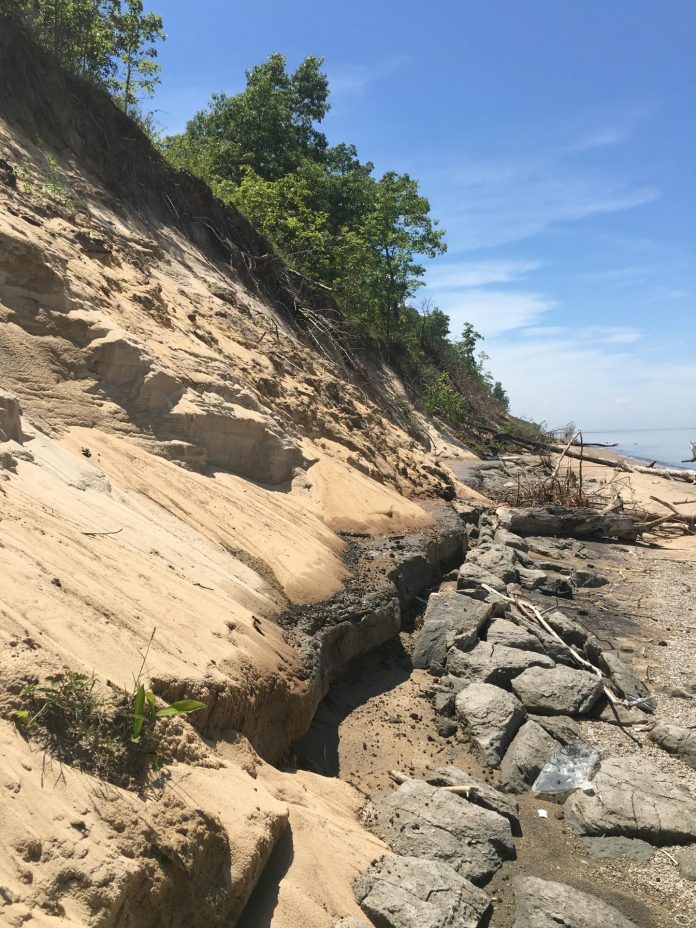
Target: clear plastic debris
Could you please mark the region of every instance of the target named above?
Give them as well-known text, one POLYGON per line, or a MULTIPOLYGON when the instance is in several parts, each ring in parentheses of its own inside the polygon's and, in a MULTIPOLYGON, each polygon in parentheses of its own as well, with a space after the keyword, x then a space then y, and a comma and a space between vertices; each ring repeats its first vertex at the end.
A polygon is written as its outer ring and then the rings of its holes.
POLYGON ((541 793, 555 793, 564 792, 576 789, 592 790, 591 780, 599 764, 601 757, 599 751, 580 742, 575 742, 565 746, 561 747, 553 753, 538 775, 532 787, 533 791, 541 793))
POLYGON ((548 811, 543 809, 538 809, 537 811, 538 817, 544 819, 548 819, 548 811))

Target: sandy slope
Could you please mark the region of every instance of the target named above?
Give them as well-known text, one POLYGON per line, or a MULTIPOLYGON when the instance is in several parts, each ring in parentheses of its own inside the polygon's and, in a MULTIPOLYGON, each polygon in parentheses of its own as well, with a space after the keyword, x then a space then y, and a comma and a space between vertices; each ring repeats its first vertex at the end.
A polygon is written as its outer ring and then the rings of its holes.
POLYGON ((0 119, 0 156, 22 169, 22 180, 0 187, 0 717, 16 705, 23 682, 70 668, 129 689, 151 638, 144 678, 225 699, 227 718, 205 742, 185 720, 169 723, 173 762, 143 795, 117 788, 54 762, 0 719, 0 924, 131 926, 230 924, 240 912, 276 845, 285 877, 273 908, 273 925, 330 928, 334 915, 356 914, 351 881, 382 848, 355 818, 361 796, 349 786, 307 773, 282 773, 261 761, 237 728, 258 726, 284 746, 291 733, 283 727, 308 695, 299 655, 273 620, 289 603, 320 602, 340 590, 348 577, 341 531, 400 532, 432 528, 435 520, 416 498, 466 492, 441 461, 470 454, 412 413, 410 427, 403 415, 403 388, 376 363, 351 374, 301 339, 289 319, 218 256, 148 212, 146 204, 128 210, 80 161, 98 162, 98 151, 65 147, 79 137, 83 113, 52 111, 67 129, 61 144, 0 119))

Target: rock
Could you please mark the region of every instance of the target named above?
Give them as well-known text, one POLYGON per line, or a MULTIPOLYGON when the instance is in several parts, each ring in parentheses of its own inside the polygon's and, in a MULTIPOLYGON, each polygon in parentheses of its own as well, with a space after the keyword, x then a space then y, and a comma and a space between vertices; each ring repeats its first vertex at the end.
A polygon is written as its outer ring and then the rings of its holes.
POLYGON ((656 848, 643 840, 621 837, 584 837, 583 843, 591 859, 608 859, 618 857, 626 857, 644 862, 649 860, 656 854, 656 848))
POLYGON ((509 686, 512 680, 528 668, 535 667, 550 669, 554 666, 553 661, 545 654, 485 642, 480 642, 472 649, 468 651, 453 649, 449 651, 447 659, 447 672, 471 681, 476 680, 504 687, 509 686))
POLYGON ((372 928, 371 925, 361 919, 353 917, 346 917, 338 920, 334 923, 334 928, 372 928))
POLYGON ((454 694, 451 692, 437 692, 433 701, 433 706, 436 713, 448 717, 452 717, 454 714, 454 694))
POLYGON ((454 719, 441 716, 436 720, 436 732, 443 738, 449 738, 456 734, 458 730, 458 724, 454 719))
POLYGON ((518 571, 519 582, 523 589, 530 591, 537 589, 549 582, 549 577, 544 571, 536 569, 529 569, 521 566, 518 571))
POLYGON ((551 716, 533 715, 529 714, 529 719, 534 721, 538 724, 549 734, 562 745, 566 745, 581 740, 581 732, 577 723, 569 717, 565 716, 551 716))
POLYGON ((559 747, 559 743, 536 722, 528 720, 519 730, 506 752, 500 765, 501 777, 501 787, 505 792, 522 793, 528 790, 551 755, 559 747))
POLYGON ((638 927, 615 908, 592 896, 575 889, 567 885, 531 877, 516 878, 514 883, 516 906, 514 928, 636 928, 638 927))
POLYGON ((491 623, 485 633, 485 639, 490 644, 499 645, 542 653, 543 649, 539 638, 521 626, 511 621, 501 618, 496 618, 491 623))
POLYGON ((578 833, 586 835, 622 836, 640 838, 657 845, 685 843, 696 840, 696 802, 682 786, 650 761, 642 757, 626 757, 603 760, 599 771, 593 780, 594 794, 590 795, 578 790, 569 797, 564 806, 564 816, 569 825, 578 833))
POLYGON ((373 823, 374 830, 396 853, 408 856, 416 856, 448 863, 461 875, 477 884, 485 883, 500 866, 503 860, 514 857, 514 845, 509 821, 496 813, 476 805, 451 793, 417 780, 408 780, 396 789, 379 798, 374 804, 373 823))
POLYGON ((553 579, 541 584, 537 587, 538 591, 546 595, 561 598, 571 599, 573 596, 573 588, 566 580, 560 579, 553 579))
POLYGON ((522 537, 502 528, 498 528, 494 534, 494 544, 510 547, 518 551, 526 553, 529 549, 526 541, 522 537))
POLYGON ((572 573, 572 580, 576 587, 581 588, 598 588, 606 585, 610 582, 608 578, 593 572, 582 570, 577 570, 572 573))
POLYGON ((549 506, 545 507, 516 509, 512 508, 499 508, 496 512, 501 527, 519 535, 532 535, 589 538, 587 537, 616 538, 633 541, 637 536, 637 522, 629 514, 618 511, 612 512, 602 512, 594 509, 577 507, 549 506))
POLYGON ((524 719, 526 714, 522 705, 516 697, 498 687, 485 683, 473 682, 457 695, 455 702, 455 709, 457 717, 465 728, 487 763, 492 766, 497 766, 524 719))
POLYGON ((441 674, 445 667, 448 650, 454 647, 466 648, 476 642, 479 631, 492 615, 495 608, 491 605, 479 602, 456 592, 448 591, 441 593, 433 593, 429 598, 422 627, 416 637, 412 663, 415 668, 427 669, 434 674, 441 674))
POLYGON ((669 753, 674 754, 686 764, 696 769, 696 729, 691 729, 660 721, 655 724, 648 736, 652 741, 669 753))
POLYGON ((458 586, 460 590, 465 590, 470 591, 475 594, 477 598, 485 598, 490 591, 483 589, 482 584, 484 584, 502 595, 506 595, 507 591, 506 584, 498 577, 494 574, 476 564, 467 562, 459 568, 458 579, 458 586))
POLYGON ((630 668, 620 657, 616 651, 601 650, 597 658, 597 665, 610 676, 615 687, 623 697, 634 696, 641 698, 648 697, 650 693, 645 685, 633 672, 630 668))
POLYGON ((601 678, 587 671, 575 670, 565 666, 557 665, 551 669, 531 667, 511 681, 514 692, 529 711, 539 714, 579 715, 588 712, 603 694, 603 687, 601 678))
POLYGON ((515 826, 519 824, 517 803, 509 797, 504 795, 497 789, 483 782, 478 780, 456 767, 449 766, 438 769, 434 776, 427 778, 430 784, 438 786, 464 786, 470 788, 467 797, 470 802, 496 812, 509 820, 511 824, 515 826))
POLYGON ((498 577, 504 584, 516 582, 518 575, 516 566, 518 561, 515 551, 511 548, 500 545, 485 546, 481 545, 468 554, 467 563, 476 565, 498 577))
POLYGON ((354 889, 357 902, 373 923, 384 928, 443 928, 455 925, 459 928, 477 928, 490 905, 490 899, 486 893, 461 876, 449 865, 441 861, 405 856, 386 856, 375 862, 366 873, 356 881, 354 889))
POLYGON ((678 851, 675 855, 679 871, 682 877, 688 880, 696 881, 696 847, 692 846, 678 851))
POLYGON ((21 443, 23 439, 21 427, 21 417, 22 411, 18 400, 14 395, 4 390, 0 390, 0 441, 15 441, 21 443))

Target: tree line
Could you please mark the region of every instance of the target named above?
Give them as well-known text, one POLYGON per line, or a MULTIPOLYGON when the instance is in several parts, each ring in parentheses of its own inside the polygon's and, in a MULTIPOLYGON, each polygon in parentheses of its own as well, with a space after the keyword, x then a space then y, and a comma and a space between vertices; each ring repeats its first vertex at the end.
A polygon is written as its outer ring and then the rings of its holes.
POLYGON ((142 97, 152 94, 159 80, 160 67, 157 61, 157 43, 165 39, 162 18, 157 14, 145 11, 142 0, 0 0, 0 13, 8 15, 30 32, 35 41, 50 53, 63 69, 76 76, 96 82, 106 88, 126 113, 143 119, 139 107, 142 97))
POLYGON ((330 108, 328 81, 320 58, 309 56, 291 73, 282 54, 275 54, 246 73, 246 88, 236 95, 214 94, 208 107, 191 118, 184 132, 161 140, 164 155, 175 165, 204 178, 220 198, 232 203, 266 236, 293 269, 329 289, 356 331, 379 339, 392 362, 428 409, 459 423, 466 420, 473 404, 486 413, 508 409, 507 393, 486 371, 477 348, 482 336, 468 325, 459 340, 451 340, 447 315, 428 304, 416 309, 413 300, 424 281, 423 258, 433 258, 447 251, 443 233, 414 177, 390 171, 376 177, 373 163, 360 161, 355 145, 343 143, 331 146, 319 126, 330 108))

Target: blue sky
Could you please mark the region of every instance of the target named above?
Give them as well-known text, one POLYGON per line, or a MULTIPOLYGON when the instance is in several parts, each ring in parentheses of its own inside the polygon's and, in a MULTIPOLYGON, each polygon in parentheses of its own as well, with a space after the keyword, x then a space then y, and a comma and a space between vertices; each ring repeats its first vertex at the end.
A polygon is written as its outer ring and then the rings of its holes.
POLYGON ((244 71, 277 50, 285 53, 292 68, 308 54, 323 55, 332 90, 332 109, 323 126, 331 142, 354 142, 364 160, 417 177, 447 235, 448 253, 428 266, 426 296, 451 315, 454 335, 469 320, 484 334, 489 367, 510 391, 513 411, 557 427, 572 419, 585 428, 696 426, 696 2, 692 0, 468 0, 431 2, 272 0, 262 3, 152 1, 151 7, 162 13, 168 38, 160 53, 164 76, 154 102, 162 127, 175 132, 219 90, 232 94, 244 87, 244 71))

